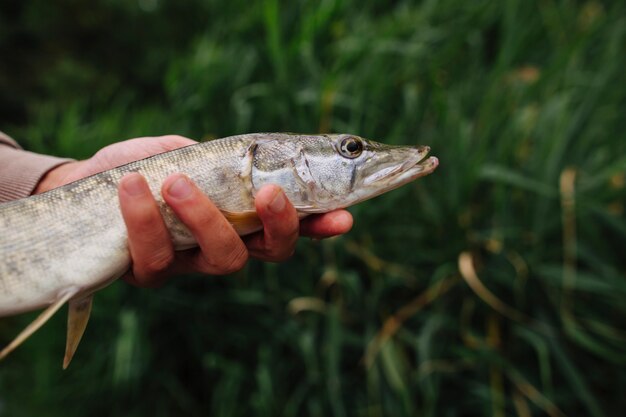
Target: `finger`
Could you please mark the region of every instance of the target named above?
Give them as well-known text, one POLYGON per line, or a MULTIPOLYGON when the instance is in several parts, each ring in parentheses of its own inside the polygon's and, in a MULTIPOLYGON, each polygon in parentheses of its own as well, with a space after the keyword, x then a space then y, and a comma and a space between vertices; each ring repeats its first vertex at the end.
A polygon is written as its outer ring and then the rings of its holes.
POLYGON ((353 227, 353 218, 351 214, 345 210, 336 210, 331 212, 319 215, 313 215, 302 220, 300 224, 300 231, 301 235, 319 239, 338 235, 346 233, 353 227))
POLYGON ((234 229, 217 208, 197 187, 190 179, 181 174, 173 174, 164 181, 162 189, 162 193, 165 200, 177 216, 188 228, 194 236, 201 250, 195 259, 192 267, 195 271, 211 274, 226 274, 234 272, 242 268, 246 263, 248 256, 247 249, 234 229))
POLYGON ((245 240, 252 257, 263 260, 276 262, 285 260, 293 254, 299 234, 299 221, 296 210, 279 187, 275 185, 268 185, 261 188, 255 198, 256 211, 263 224, 264 228, 262 232, 250 236, 245 240))
POLYGON ((161 216, 158 206, 152 195, 146 180, 140 174, 132 173, 122 178, 118 192, 122 215, 127 228, 129 248, 133 264, 132 269, 133 279, 129 280, 138 286, 153 286, 160 285, 163 281, 167 270, 174 260, 174 251, 169 234, 161 216))

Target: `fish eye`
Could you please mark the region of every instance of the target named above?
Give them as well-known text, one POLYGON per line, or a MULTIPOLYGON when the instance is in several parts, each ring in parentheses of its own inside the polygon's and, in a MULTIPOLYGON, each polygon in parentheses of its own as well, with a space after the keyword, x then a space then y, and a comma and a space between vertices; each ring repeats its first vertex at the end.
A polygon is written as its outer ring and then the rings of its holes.
POLYGON ((339 147, 339 150, 342 156, 349 158, 356 158, 362 153, 363 149, 363 145, 362 141, 358 138, 354 137, 349 137, 342 140, 339 147))

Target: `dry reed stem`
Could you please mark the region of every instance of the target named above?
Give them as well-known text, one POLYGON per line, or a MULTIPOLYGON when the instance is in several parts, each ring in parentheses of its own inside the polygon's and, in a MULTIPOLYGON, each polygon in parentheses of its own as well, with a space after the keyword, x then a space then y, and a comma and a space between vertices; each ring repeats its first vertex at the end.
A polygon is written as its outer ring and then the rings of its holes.
POLYGON ((562 281, 563 295, 561 305, 561 312, 564 317, 573 317, 573 303, 572 290, 575 286, 576 280, 577 247, 576 234, 575 199, 575 190, 576 170, 569 168, 563 171, 560 176, 560 191, 562 212, 563 242, 563 283, 562 281))
POLYGON ((506 304, 497 297, 482 283, 475 270, 472 255, 468 252, 462 252, 459 256, 458 264, 461 275, 470 287, 481 299, 495 310, 504 316, 512 320, 519 322, 526 322, 530 319, 523 313, 506 304))
POLYGON ((433 301, 448 291, 459 281, 457 277, 451 277, 434 283, 409 303, 400 308, 394 315, 385 320, 381 329, 368 345, 366 351, 364 358, 366 367, 370 368, 383 345, 387 341, 402 327, 403 323, 433 301))

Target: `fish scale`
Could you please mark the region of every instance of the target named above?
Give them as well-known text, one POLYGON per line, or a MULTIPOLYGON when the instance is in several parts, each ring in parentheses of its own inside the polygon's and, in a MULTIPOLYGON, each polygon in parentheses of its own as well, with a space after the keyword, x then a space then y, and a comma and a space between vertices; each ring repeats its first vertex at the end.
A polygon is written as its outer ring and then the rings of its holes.
POLYGON ((87 323, 93 293, 118 278, 128 270, 131 261, 128 248, 126 227, 120 212, 117 187, 122 177, 129 172, 138 172, 146 178, 177 250, 193 247, 196 242, 189 230, 177 218, 161 196, 160 187, 164 180, 173 173, 183 173, 193 180, 221 211, 241 236, 261 230, 262 225, 254 210, 254 196, 262 186, 272 183, 281 186, 301 217, 346 207, 393 189, 434 171, 439 163, 435 157, 426 158, 430 148, 422 146, 388 146, 351 135, 302 135, 278 133, 257 133, 237 136, 196 144, 160 154, 93 175, 42 194, 0 205, 0 316, 47 307, 39 317, 0 353, 2 359, 36 330, 65 303, 69 303, 68 334, 64 367, 69 364, 87 323))

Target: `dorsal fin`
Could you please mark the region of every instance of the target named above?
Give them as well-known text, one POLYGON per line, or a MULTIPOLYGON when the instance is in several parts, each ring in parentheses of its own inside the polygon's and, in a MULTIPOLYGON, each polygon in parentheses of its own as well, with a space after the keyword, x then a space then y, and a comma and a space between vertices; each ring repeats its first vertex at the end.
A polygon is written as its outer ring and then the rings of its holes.
POLYGON ((71 287, 63 292, 62 296, 47 308, 32 322, 8 345, 0 352, 0 360, 4 359, 4 358, 21 344, 44 324, 48 321, 51 316, 64 304, 77 294, 79 291, 79 287, 71 287))
POLYGON ((68 315, 66 349, 63 364, 63 369, 66 369, 71 361, 81 339, 88 322, 92 308, 93 294, 89 294, 88 296, 82 298, 70 300, 68 304, 68 315))

